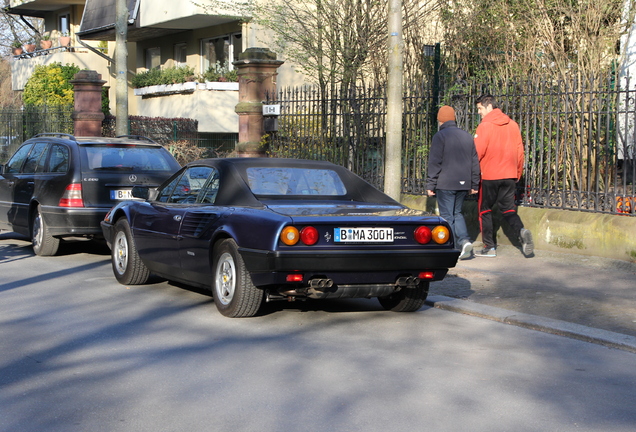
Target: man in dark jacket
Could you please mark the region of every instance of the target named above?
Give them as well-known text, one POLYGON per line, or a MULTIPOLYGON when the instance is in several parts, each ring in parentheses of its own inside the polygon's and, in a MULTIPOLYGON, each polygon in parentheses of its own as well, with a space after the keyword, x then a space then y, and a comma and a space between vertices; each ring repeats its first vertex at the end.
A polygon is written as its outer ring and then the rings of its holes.
POLYGON ((468 193, 474 194, 478 192, 480 177, 480 168, 473 137, 468 133, 458 128, 456 124, 454 108, 448 106, 444 106, 439 109, 437 118, 440 128, 433 138, 429 154, 428 167, 427 190, 428 196, 436 196, 440 215, 449 222, 455 237, 457 245, 461 248, 460 260, 472 257, 472 246, 462 211, 463 202, 468 193))

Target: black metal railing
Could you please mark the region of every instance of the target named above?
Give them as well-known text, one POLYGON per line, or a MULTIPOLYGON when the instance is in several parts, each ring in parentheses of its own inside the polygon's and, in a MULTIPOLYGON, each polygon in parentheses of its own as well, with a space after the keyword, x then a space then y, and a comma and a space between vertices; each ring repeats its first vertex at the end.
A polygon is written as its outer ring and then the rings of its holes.
MULTIPOLYGON (((500 101, 502 110, 519 123, 524 137, 526 160, 524 175, 519 185, 519 203, 528 206, 617 214, 636 215, 636 165, 636 84, 634 79, 612 75, 602 78, 564 82, 545 79, 488 83, 478 82, 454 82, 434 88, 428 82, 412 87, 405 92, 403 110, 402 193, 424 194, 429 146, 432 138, 437 129, 436 112, 440 104, 449 104, 455 108, 459 127, 473 133, 480 120, 473 101, 480 95, 488 92, 500 101)), ((278 131, 269 135, 270 154, 278 156, 323 159, 348 167, 379 188, 383 186, 386 103, 384 88, 361 88, 327 97, 322 96, 315 88, 285 89, 268 97, 267 103, 281 104, 278 131)))

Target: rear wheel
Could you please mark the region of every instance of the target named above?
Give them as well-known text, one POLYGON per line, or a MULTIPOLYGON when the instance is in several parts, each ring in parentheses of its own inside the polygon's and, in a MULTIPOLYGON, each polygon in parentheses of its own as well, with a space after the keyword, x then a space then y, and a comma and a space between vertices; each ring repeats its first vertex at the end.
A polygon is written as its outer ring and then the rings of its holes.
POLYGON ((48 227, 41 214, 41 207, 38 205, 36 212, 33 218, 31 230, 32 234, 32 243, 35 254, 39 256, 52 256, 56 254, 59 248, 60 239, 50 235, 48 227))
POLYGON ((149 280, 150 274, 149 270, 141 260, 136 249, 132 236, 130 226, 126 219, 122 218, 115 223, 115 230, 111 253, 112 268, 116 278, 122 285, 137 285, 144 284, 149 280))
POLYGON ((240 255, 235 240, 227 239, 216 244, 214 248, 214 266, 213 295, 216 306, 220 313, 228 317, 250 317, 255 315, 259 310, 263 297, 263 291, 255 287, 240 255))
POLYGON ((423 306, 428 295, 429 286, 429 282, 420 282, 417 288, 404 288, 397 292, 389 296, 382 297, 378 297, 378 300, 382 306, 387 310, 391 310, 397 312, 413 312, 418 310, 423 306))

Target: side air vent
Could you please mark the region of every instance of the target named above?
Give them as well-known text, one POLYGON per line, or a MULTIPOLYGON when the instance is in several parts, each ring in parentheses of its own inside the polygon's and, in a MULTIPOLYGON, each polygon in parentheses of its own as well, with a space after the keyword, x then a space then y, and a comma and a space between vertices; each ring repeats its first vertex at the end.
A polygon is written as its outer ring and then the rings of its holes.
POLYGON ((199 238, 203 234, 209 225, 219 217, 216 213, 193 212, 189 212, 184 217, 181 228, 181 233, 183 236, 199 238))

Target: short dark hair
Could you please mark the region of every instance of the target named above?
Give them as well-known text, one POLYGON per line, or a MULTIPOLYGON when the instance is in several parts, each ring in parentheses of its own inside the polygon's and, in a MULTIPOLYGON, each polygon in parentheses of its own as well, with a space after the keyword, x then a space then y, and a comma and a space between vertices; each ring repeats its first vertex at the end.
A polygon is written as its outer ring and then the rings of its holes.
POLYGON ((486 94, 481 96, 476 99, 475 104, 480 104, 485 107, 489 105, 494 109, 499 107, 497 102, 493 96, 489 94, 486 94))

